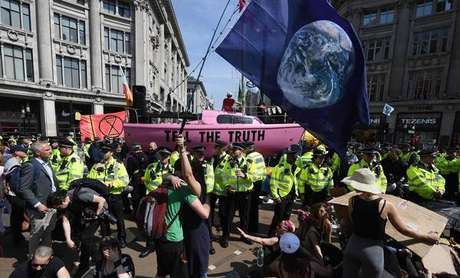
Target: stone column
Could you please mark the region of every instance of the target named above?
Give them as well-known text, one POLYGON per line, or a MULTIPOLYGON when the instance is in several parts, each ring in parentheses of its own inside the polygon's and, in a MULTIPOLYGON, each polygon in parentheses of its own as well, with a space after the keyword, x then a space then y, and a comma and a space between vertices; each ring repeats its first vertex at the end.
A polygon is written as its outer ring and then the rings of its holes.
MULTIPOLYGON (((90 55, 91 71, 91 84, 93 90, 102 90, 103 86, 103 75, 102 52, 101 20, 100 9, 100 0, 89 0, 89 17, 90 29, 89 27, 90 35, 90 55)), ((39 1, 42 2, 47 2, 45 1, 39 1)))
POLYGON ((135 53, 135 85, 146 85, 147 83, 145 79, 145 70, 147 63, 145 57, 145 53, 147 46, 145 35, 145 28, 148 28, 145 21, 145 9, 144 2, 138 1, 134 1, 135 11, 135 28, 134 37, 135 47, 134 45, 135 53))
POLYGON ((404 98, 405 91, 404 93, 403 91, 406 86, 402 86, 405 81, 407 84, 407 78, 405 75, 405 69, 407 58, 408 44, 410 40, 411 36, 410 32, 411 26, 411 22, 410 18, 411 14, 411 10, 408 3, 404 3, 399 6, 399 19, 396 24, 397 24, 397 28, 395 34, 393 49, 393 57, 391 57, 392 63, 390 85, 389 93, 388 94, 391 99, 395 99, 404 98))
MULTIPOLYGON (((53 72, 52 45, 51 30, 52 30, 50 21, 53 19, 50 9, 50 1, 36 1, 37 34, 39 67, 39 71, 40 83, 47 85, 48 84, 54 83, 53 72)), ((53 114, 54 116, 54 109, 53 114)))
POLYGON ((159 39, 158 59, 157 60, 158 64, 158 68, 160 72, 159 77, 161 77, 165 78, 164 74, 165 54, 165 50, 166 48, 165 43, 164 24, 161 24, 159 30, 160 28, 159 39))
MULTIPOLYGON (((57 136, 57 125, 56 121, 55 100, 51 97, 46 97, 41 100, 41 116, 42 130, 45 136, 57 136)), ((45 2, 47 1, 42 1, 45 2)))
POLYGON ((93 114, 103 114, 104 112, 104 107, 102 102, 99 103, 95 102, 93 104, 93 114))

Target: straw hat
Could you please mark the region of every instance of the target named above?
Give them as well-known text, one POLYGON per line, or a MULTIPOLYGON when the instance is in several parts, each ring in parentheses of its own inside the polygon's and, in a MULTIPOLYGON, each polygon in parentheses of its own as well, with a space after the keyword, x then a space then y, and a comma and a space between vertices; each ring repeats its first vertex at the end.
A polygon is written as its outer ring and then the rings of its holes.
POLYGON ((357 170, 353 173, 351 177, 347 177, 342 180, 342 182, 360 192, 366 192, 376 194, 381 194, 382 192, 376 185, 377 180, 373 172, 367 168, 362 168, 357 170))

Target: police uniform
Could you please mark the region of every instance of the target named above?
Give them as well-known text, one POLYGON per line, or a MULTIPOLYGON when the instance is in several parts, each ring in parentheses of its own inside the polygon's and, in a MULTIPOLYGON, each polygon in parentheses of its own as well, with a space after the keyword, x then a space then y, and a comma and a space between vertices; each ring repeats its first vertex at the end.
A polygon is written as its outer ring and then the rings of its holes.
POLYGON ((434 152, 431 150, 423 150, 420 154, 422 160, 417 163, 410 166, 407 171, 408 183, 410 192, 409 197, 412 200, 416 202, 421 202, 429 200, 434 200, 440 198, 444 194, 445 190, 445 179, 441 175, 436 167, 432 164, 430 165, 422 161, 425 156, 434 156, 434 152))
MULTIPOLYGON (((211 158, 210 165, 212 166, 214 174, 214 183, 212 192, 210 192, 209 196, 210 206, 210 210, 209 221, 211 225, 215 225, 214 213, 216 209, 216 205, 218 200, 218 213, 221 225, 222 227, 226 221, 225 209, 227 193, 225 186, 224 180, 225 178, 224 174, 225 174, 224 168, 226 164, 230 157, 227 153, 223 152, 220 155, 216 154, 211 158)), ((227 144, 222 141, 218 140, 214 143, 216 148, 225 148, 227 144)))
POLYGON ((332 169, 328 166, 324 160, 319 164, 315 161, 317 158, 321 158, 325 159, 327 152, 324 150, 316 149, 313 154, 313 158, 314 162, 310 164, 307 168, 303 169, 302 170, 299 177, 299 185, 305 188, 305 192, 304 197, 305 204, 312 205, 319 202, 326 202, 330 194, 330 189, 333 188, 334 183, 333 178, 333 173, 332 169))
MULTIPOLYGON (((231 228, 236 209, 238 209, 240 218, 240 226, 244 231, 248 231, 248 226, 250 202, 250 196, 253 189, 253 183, 248 174, 249 166, 245 157, 241 156, 240 158, 231 157, 226 163, 224 167, 224 183, 227 191, 226 214, 226 223, 224 223, 223 228, 222 246, 227 248, 231 228), (244 177, 239 177, 235 174, 238 168, 244 175, 244 177)), ((244 151, 244 146, 240 143, 233 143, 232 148, 244 151)), ((242 240, 246 242, 248 240, 242 240)))
POLYGON ((143 153, 141 145, 137 144, 133 144, 132 149, 132 153, 127 157, 126 164, 127 171, 130 178, 130 185, 133 187, 132 196, 133 209, 136 210, 141 199, 145 196, 146 192, 145 187, 143 182, 144 178, 145 170, 147 166, 148 162, 147 156, 143 153))
POLYGON ((270 181, 270 189, 272 196, 275 201, 274 214, 269 231, 269 236, 274 236, 278 225, 283 220, 288 220, 291 214, 295 199, 297 195, 297 175, 300 173, 301 169, 295 165, 295 160, 291 165, 288 161, 288 156, 296 155, 297 151, 291 146, 281 158, 279 162, 272 170, 270 181))
MULTIPOLYGON (((58 165, 55 169, 55 174, 58 181, 58 186, 60 190, 65 190, 65 191, 69 190, 70 184, 73 181, 77 179, 83 178, 84 170, 84 165, 81 160, 79 156, 73 150, 70 155, 66 156, 61 154, 61 158, 58 165)), ((73 149, 75 145, 74 143, 68 140, 62 140, 59 144, 59 148, 69 148, 73 149)))
POLYGON ((250 178, 254 184, 254 189, 251 194, 251 197, 249 213, 249 224, 248 228, 249 232, 254 233, 258 233, 259 215, 259 197, 262 189, 263 183, 266 178, 266 169, 265 160, 263 156, 259 152, 255 151, 253 142, 243 142, 246 149, 246 159, 249 166, 248 174, 250 178))
MULTIPOLYGON (((348 171, 348 175, 349 177, 357 170, 363 168, 369 168, 375 175, 377 179, 377 181, 376 185, 382 192, 386 192, 387 188, 387 179, 383 170, 383 168, 379 163, 379 161, 375 160, 376 161, 372 161, 371 160, 370 165, 366 160, 362 159, 357 163, 351 165, 348 171)), ((375 149, 369 148, 362 150, 362 154, 373 155, 377 157, 378 153, 375 149)), ((348 186, 347 187, 350 191, 354 191, 352 187, 348 186)))
POLYGON ((161 185, 163 181, 163 177, 174 172, 174 169, 170 162, 171 153, 168 149, 165 148, 158 150, 159 156, 160 154, 161 159, 152 163, 148 165, 145 171, 144 178, 144 185, 148 194, 157 189, 161 185), (166 157, 169 157, 167 164, 162 163, 161 160, 166 157))
MULTIPOLYGON (((117 219, 117 226, 118 238, 122 246, 125 246, 126 242, 126 237, 125 226, 123 216, 123 206, 122 191, 128 186, 129 178, 126 168, 123 164, 112 157, 111 157, 106 161, 101 162, 94 165, 88 175, 88 178, 96 179, 106 184, 110 190, 110 195, 108 203, 109 205, 109 210, 113 216, 117 219)), ((105 143, 100 147, 101 151, 105 153, 114 151, 114 145, 105 143)))

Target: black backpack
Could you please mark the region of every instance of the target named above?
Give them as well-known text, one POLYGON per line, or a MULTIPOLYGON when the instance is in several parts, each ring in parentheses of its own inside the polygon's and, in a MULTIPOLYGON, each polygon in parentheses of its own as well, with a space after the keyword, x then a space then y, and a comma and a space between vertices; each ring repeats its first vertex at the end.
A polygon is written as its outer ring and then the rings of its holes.
POLYGON ((86 178, 83 178, 72 181, 70 185, 70 189, 74 189, 74 191, 73 196, 77 196, 81 188, 89 188, 93 190, 108 201, 108 198, 110 194, 109 188, 104 183, 100 181, 95 179, 86 178))

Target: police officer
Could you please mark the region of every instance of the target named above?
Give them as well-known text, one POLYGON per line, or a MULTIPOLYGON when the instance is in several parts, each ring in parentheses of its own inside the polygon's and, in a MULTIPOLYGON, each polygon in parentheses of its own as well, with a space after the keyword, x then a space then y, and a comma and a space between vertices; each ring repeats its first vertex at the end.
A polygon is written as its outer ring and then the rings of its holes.
POLYGON ((113 158, 113 154, 115 147, 113 144, 103 143, 100 148, 100 149, 103 154, 103 160, 93 166, 88 175, 88 178, 96 179, 102 182, 108 186, 110 190, 109 205, 109 211, 117 220, 117 225, 118 239, 122 248, 126 247, 126 234, 123 216, 123 204, 122 193, 125 188, 127 188, 129 181, 127 170, 123 164, 113 158))
POLYGON ((266 178, 266 167, 264 157, 260 153, 255 150, 254 142, 244 142, 246 157, 247 162, 249 166, 249 175, 254 184, 254 189, 251 194, 251 197, 249 213, 249 232, 254 233, 258 233, 259 215, 259 197, 262 189, 263 183, 266 178))
POLYGON ((297 195, 297 175, 300 173, 301 169, 295 165, 296 159, 297 159, 298 149, 296 145, 291 145, 285 152, 276 166, 272 170, 270 182, 270 190, 275 203, 274 211, 274 215, 270 226, 269 233, 268 233, 270 237, 275 235, 276 228, 282 220, 288 220, 291 214, 295 199, 297 195))
MULTIPOLYGON (((215 225, 214 213, 216 209, 216 205, 218 201, 218 213, 221 225, 222 227, 226 221, 225 208, 227 193, 224 182, 225 174, 224 168, 227 162, 231 158, 226 152, 227 145, 224 141, 216 140, 214 147, 214 154, 210 163, 213 167, 214 173, 214 182, 213 191, 209 194, 210 210, 209 221, 211 225, 215 225)), ((210 234, 211 238, 213 237, 211 232, 210 234)))
POLYGON ((446 180, 446 191, 445 198, 452 200, 456 200, 458 193, 458 167, 455 167, 457 158, 457 148, 449 148, 446 153, 439 153, 436 158, 434 162, 435 166, 438 168, 440 173, 446 180))
MULTIPOLYGON (((383 168, 380 164, 380 162, 377 157, 379 154, 375 149, 371 148, 366 148, 362 150, 362 157, 359 162, 352 165, 351 166, 348 171, 349 178, 357 169, 365 168, 369 168, 375 175, 377 179, 377 183, 376 184, 382 192, 386 192, 387 188, 387 179, 383 170, 383 168)), ((354 190, 349 186, 347 186, 350 191, 354 190)))
POLYGON ((57 172, 60 165, 61 159, 61 153, 59 147, 59 140, 56 138, 51 138, 50 143, 51 143, 52 153, 50 157, 50 164, 54 172, 57 172))
POLYGON ((75 180, 83 177, 84 169, 84 165, 78 155, 74 150, 75 143, 66 139, 59 141, 59 149, 61 158, 55 170, 55 174, 58 181, 58 185, 59 189, 64 191, 68 190, 71 182, 75 180))
MULTIPOLYGON (((155 151, 159 159, 157 160, 155 159, 153 163, 150 163, 145 170, 143 180, 145 188, 148 194, 153 191, 157 189, 163 182, 164 177, 174 173, 174 167, 170 163, 171 150, 165 148, 160 148, 155 151)), ((147 256, 154 251, 154 242, 151 238, 147 238, 146 243, 146 247, 140 252, 139 257, 143 258, 147 256)))
MULTIPOLYGON (((232 158, 228 160, 224 167, 224 181, 227 191, 226 218, 227 216, 226 222, 223 226, 223 234, 221 242, 221 246, 224 248, 228 248, 228 242, 231 228, 236 209, 238 209, 240 218, 240 225, 242 230, 248 231, 249 212, 250 204, 250 196, 253 189, 253 183, 249 176, 249 166, 243 154, 244 148, 243 144, 239 143, 232 143, 232 158)), ((242 237, 241 240, 248 244, 252 244, 250 241, 242 237)))
POLYGON ((420 161, 417 163, 410 166, 407 171, 409 190, 408 198, 415 202, 421 203, 423 201, 440 199, 443 195, 445 191, 445 180, 434 165, 435 151, 431 149, 424 149, 419 153, 420 157, 420 161))
POLYGON ((128 174, 130 178, 130 184, 133 188, 132 196, 133 202, 133 207, 135 211, 138 207, 139 201, 145 196, 146 190, 144 184, 144 178, 145 170, 147 166, 148 162, 148 158, 144 153, 140 144, 133 144, 131 147, 131 152, 128 156, 126 162, 126 166, 128 174))
POLYGON ((325 159, 328 153, 325 149, 318 148, 313 151, 313 163, 309 165, 306 169, 303 169, 300 175, 299 180, 299 184, 303 185, 305 189, 305 193, 304 198, 306 204, 310 206, 316 203, 321 202, 325 202, 330 195, 330 189, 333 188, 334 183, 333 180, 333 173, 331 168, 325 163, 325 159))

